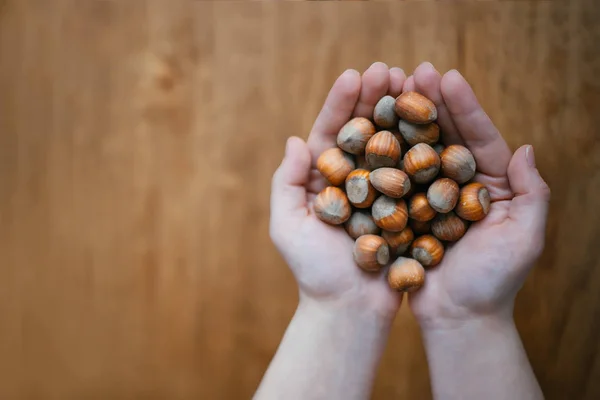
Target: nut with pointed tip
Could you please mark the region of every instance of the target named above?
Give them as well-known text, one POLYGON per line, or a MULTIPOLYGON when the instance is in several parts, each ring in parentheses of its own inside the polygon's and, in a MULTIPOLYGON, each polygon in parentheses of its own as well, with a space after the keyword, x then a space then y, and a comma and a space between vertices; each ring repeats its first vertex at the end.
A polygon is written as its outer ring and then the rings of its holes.
POLYGON ((402 199, 396 199, 383 195, 376 199, 372 206, 371 210, 375 223, 384 230, 394 232, 398 232, 404 229, 406 226, 408 218, 406 202, 402 199))
POLYGON ((440 158, 433 148, 427 144, 423 143, 419 143, 408 150, 403 159, 403 164, 404 170, 415 183, 424 184, 432 181, 437 175, 440 169, 440 158))
POLYGON ((376 169, 370 173, 370 180, 375 189, 376 189, 383 194, 393 198, 402 198, 410 189, 411 185, 410 180, 404 172, 394 168, 384 167, 376 169))
POLYGON ((379 100, 375 106, 374 110, 373 119, 375 123, 380 127, 389 129, 395 127, 397 124, 399 119, 395 111, 395 98, 391 96, 387 95, 379 100))
POLYGON ((420 262, 423 267, 428 268, 433 267, 439 264, 443 258, 444 254, 444 245, 435 237, 429 234, 418 237, 414 240, 411 246, 411 256, 415 259, 420 262))
POLYGON ((465 183, 474 177, 476 170, 476 163, 472 153, 465 147, 460 145, 459 145, 450 145, 443 150, 440 154, 441 166, 441 174, 446 177, 450 178, 460 184, 465 183))
POLYGON ((436 211, 440 213, 446 213, 454 209, 457 203, 459 194, 459 187, 457 183, 451 179, 447 178, 439 178, 430 185, 427 191, 427 199, 431 207, 436 211))
POLYGON ((353 257, 357 265, 363 270, 371 272, 379 271, 381 267, 387 264, 390 257, 388 243, 380 236, 368 234, 357 238, 354 244, 353 257))
POLYGON ((333 186, 328 186, 317 195, 313 203, 313 208, 317 217, 322 221, 332 225, 339 225, 345 222, 349 219, 351 212, 351 206, 344 191, 337 187, 333 186))
POLYGON ((316 163, 317 169, 326 180, 333 186, 338 186, 344 183, 347 176, 355 167, 355 163, 353 157, 349 154, 336 147, 325 150, 318 158, 316 163))
POLYGON ((368 142, 365 149, 365 156, 368 164, 371 168, 388 167, 393 167, 397 165, 399 158, 400 160, 401 150, 400 145, 392 133, 386 130, 375 133, 368 142))
POLYGON ((488 189, 482 184, 477 182, 473 182, 464 186, 460 189, 459 198, 454 211, 461 218, 468 221, 478 221, 484 218, 488 213, 490 209, 490 205, 491 201, 488 189))
POLYGON ((345 223, 345 228, 348 233, 354 240, 363 235, 370 234, 378 235, 381 231, 381 230, 375 223, 371 214, 368 210, 359 210, 354 211, 350 217, 345 223))
POLYGON ((367 208, 371 206, 377 197, 377 192, 370 181, 370 171, 363 169, 354 169, 347 177, 345 181, 345 188, 348 199, 352 205, 358 208, 367 208))
POLYGON ((426 97, 415 91, 409 91, 403 93, 396 98, 395 106, 395 110, 399 117, 411 123, 418 124, 426 124, 432 122, 437 119, 437 110, 435 104, 426 97))
POLYGON ((384 231, 380 234, 386 241, 389 245, 391 254, 399 256, 405 253, 408 249, 414 238, 414 234, 411 228, 407 226, 403 230, 399 232, 394 232, 384 231))
POLYGON ((387 278, 389 286, 393 289, 402 292, 413 292, 422 287, 425 281, 425 271, 422 265, 417 260, 406 257, 398 257, 392 264, 389 269, 387 278))
POLYGON ((444 214, 438 214, 432 221, 431 226, 431 230, 434 236, 443 241, 453 242, 462 238, 466 232, 468 227, 467 223, 459 217, 453 212, 451 212, 444 214))
POLYGON ((419 192, 410 197, 411 198, 407 201, 408 213, 410 218, 420 221, 429 221, 434 218, 437 213, 430 205, 428 201, 425 193, 419 192))
POLYGON ((413 231, 415 235, 422 235, 427 234, 431 232, 431 221, 417 221, 419 220, 410 219, 409 221, 409 225, 413 231))
POLYGON ((413 146, 419 143, 425 143, 433 146, 439 139, 440 130, 438 125, 434 122, 425 125, 413 124, 403 120, 400 120, 398 126, 403 138, 409 145, 413 146))
POLYGON ((338 147, 350 154, 363 154, 367 143, 371 137, 375 134, 375 127, 371 121, 363 117, 355 117, 346 123, 340 130, 337 136, 337 143, 338 147))

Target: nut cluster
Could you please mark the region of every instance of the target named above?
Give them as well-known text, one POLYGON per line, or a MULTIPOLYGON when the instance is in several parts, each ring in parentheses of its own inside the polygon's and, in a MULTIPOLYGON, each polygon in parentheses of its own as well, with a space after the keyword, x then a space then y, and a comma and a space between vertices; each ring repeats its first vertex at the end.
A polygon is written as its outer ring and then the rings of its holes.
POLYGON ((318 218, 331 225, 343 225, 347 233, 355 240, 353 256, 358 267, 368 272, 378 272, 391 261, 387 276, 389 287, 402 292, 418 290, 425 282, 425 270, 437 266, 443 259, 446 245, 462 238, 471 223, 482 219, 489 213, 491 200, 486 186, 472 180, 476 171, 476 163, 472 154, 466 147, 459 145, 444 146, 440 141, 443 135, 437 122, 437 109, 432 101, 419 93, 412 91, 403 93, 395 99, 391 96, 382 97, 375 107, 372 119, 361 117, 352 118, 342 127, 337 136, 337 146, 322 153, 317 162, 317 169, 330 185, 317 195, 313 207, 318 218))

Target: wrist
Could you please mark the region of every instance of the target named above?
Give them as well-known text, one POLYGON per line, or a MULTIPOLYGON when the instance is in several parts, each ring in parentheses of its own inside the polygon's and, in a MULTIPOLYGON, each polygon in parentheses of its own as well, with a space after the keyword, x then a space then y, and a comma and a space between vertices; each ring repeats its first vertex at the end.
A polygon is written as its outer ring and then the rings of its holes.
POLYGON ((510 301, 498 305, 485 307, 469 308, 453 304, 435 308, 412 308, 421 330, 425 333, 429 331, 457 331, 463 329, 468 329, 490 325, 499 324, 505 326, 513 321, 514 302, 510 301))
POLYGON ((299 317, 306 321, 310 321, 320 324, 324 329, 333 327, 344 326, 350 329, 354 332, 363 331, 368 331, 385 335, 389 332, 394 318, 394 314, 387 312, 379 311, 366 307, 360 305, 359 302, 354 303, 341 300, 317 300, 307 297, 301 295, 296 312, 295 317, 299 317))
POLYGON ((439 321, 432 323, 421 325, 421 330, 425 341, 432 340, 438 341, 443 340, 452 341, 456 339, 461 341, 468 340, 485 340, 517 329, 510 313, 500 313, 495 314, 474 316, 467 319, 458 319, 439 321))
POLYGON ((423 339, 432 380, 432 390, 435 398, 494 399, 508 399, 521 398, 542 399, 543 395, 528 360, 512 316, 508 314, 493 314, 470 319, 443 326, 423 328, 423 339))

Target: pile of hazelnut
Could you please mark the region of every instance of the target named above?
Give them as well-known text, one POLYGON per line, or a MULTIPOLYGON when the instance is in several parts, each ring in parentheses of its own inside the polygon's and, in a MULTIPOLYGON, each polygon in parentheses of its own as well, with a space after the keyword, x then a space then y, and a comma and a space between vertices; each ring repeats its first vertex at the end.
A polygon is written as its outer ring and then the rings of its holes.
POLYGON ((425 270, 437 266, 443 258, 446 245, 462 238, 471 223, 482 219, 488 214, 490 207, 490 196, 486 186, 472 180, 476 171, 476 163, 472 154, 466 147, 459 145, 444 146, 440 141, 441 134, 437 119, 437 110, 433 101, 413 91, 404 93, 394 99, 391 95, 381 98, 375 107, 372 119, 357 117, 348 121, 337 134, 337 146, 323 152, 317 160, 317 169, 330 184, 316 196, 313 207, 318 219, 332 225, 344 225, 346 232, 355 240, 353 255, 356 264, 365 271, 378 272, 393 259, 386 278, 390 287, 401 292, 418 290, 425 282, 425 270))

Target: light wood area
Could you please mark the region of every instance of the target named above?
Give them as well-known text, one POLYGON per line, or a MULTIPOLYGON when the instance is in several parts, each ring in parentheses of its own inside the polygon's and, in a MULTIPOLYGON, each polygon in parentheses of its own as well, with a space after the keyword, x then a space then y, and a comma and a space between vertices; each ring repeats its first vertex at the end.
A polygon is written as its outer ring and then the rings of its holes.
MULTIPOLYGON (((536 150, 537 164, 553 190, 546 250, 518 299, 516 318, 528 352, 548 399, 600 399, 600 116, 600 11, 596 1, 544 2, 277 3, 0 0, 0 399, 250 399, 293 313, 298 298, 294 279, 268 238, 270 178, 281 159, 288 135, 306 136, 334 79, 347 67, 363 71, 376 60, 411 71, 422 61, 431 61, 441 72, 455 67, 463 72, 512 148, 530 142, 536 150)), ((418 328, 404 305, 395 323, 375 384, 373 399, 429 399, 428 372, 418 328)))

